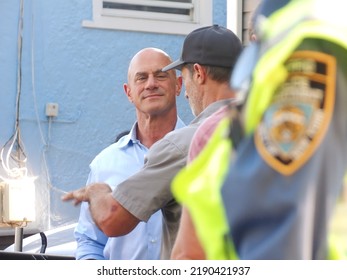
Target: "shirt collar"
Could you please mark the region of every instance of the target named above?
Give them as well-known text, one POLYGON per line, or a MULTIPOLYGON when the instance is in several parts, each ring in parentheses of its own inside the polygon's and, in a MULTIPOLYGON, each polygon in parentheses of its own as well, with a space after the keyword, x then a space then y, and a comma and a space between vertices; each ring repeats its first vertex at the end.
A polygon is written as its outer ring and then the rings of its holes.
POLYGON ((135 122, 132 127, 129 133, 126 135, 122 137, 118 140, 117 145, 120 147, 118 148, 123 148, 127 146, 131 143, 137 143, 138 141, 136 133, 137 122, 135 122))
MULTIPOLYGON (((137 121, 133 124, 133 125, 129 133, 130 134, 124 135, 126 136, 121 137, 117 143, 119 147, 120 148, 121 148, 125 147, 131 143, 136 144, 134 143, 139 143, 139 139, 138 141, 137 136, 136 129, 138 124, 137 121)), ((176 124, 175 126, 175 130, 186 126, 184 122, 178 117, 177 118, 176 124)))
POLYGON ((200 123, 201 119, 204 119, 212 114, 225 105, 230 104, 233 100, 234 102, 235 98, 230 98, 228 99, 224 99, 216 101, 207 106, 191 123, 191 124, 200 123))

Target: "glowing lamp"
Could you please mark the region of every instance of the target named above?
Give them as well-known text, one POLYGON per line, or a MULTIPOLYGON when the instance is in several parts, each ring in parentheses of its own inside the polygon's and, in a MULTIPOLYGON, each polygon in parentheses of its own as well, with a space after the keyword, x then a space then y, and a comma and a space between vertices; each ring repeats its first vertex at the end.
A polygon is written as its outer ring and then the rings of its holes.
POLYGON ((2 221, 6 223, 30 222, 35 220, 35 187, 34 182, 35 178, 23 177, 24 178, 6 180, 3 185, 2 190, 3 188, 2 200, 3 198, 2 221))

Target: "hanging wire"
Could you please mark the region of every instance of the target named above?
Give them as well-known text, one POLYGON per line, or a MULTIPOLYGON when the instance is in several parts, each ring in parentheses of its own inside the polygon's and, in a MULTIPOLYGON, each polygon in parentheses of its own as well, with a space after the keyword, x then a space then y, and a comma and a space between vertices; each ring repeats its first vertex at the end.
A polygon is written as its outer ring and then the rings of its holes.
MULTIPOLYGON (((16 110, 15 121, 14 134, 9 138, 0 151, 0 160, 3 168, 7 176, 12 179, 22 177, 27 175, 27 169, 25 165, 27 159, 26 155, 22 146, 21 135, 19 123, 20 108, 22 73, 22 47, 23 25, 23 0, 21 0, 20 5, 20 11, 18 27, 17 50, 17 58, 18 62, 17 69, 17 81, 16 102, 15 106, 16 110)), ((6 179, 0 175, 0 179, 6 182, 6 179)))
MULTIPOLYGON (((26 155, 22 146, 21 134, 19 121, 20 111, 20 104, 22 88, 22 51, 23 29, 23 0, 20 1, 19 21, 18 26, 17 49, 17 84, 16 97, 15 110, 16 108, 15 118, 14 133, 7 141, 3 146, 0 151, 0 157, 1 165, 6 174, 6 178, 0 175, 0 179, 6 182, 13 179, 18 179, 22 178, 27 177, 27 170, 26 163, 27 159, 26 155)), ((27 220, 25 219, 22 221, 2 222, 9 226, 18 228, 27 226, 27 220)))

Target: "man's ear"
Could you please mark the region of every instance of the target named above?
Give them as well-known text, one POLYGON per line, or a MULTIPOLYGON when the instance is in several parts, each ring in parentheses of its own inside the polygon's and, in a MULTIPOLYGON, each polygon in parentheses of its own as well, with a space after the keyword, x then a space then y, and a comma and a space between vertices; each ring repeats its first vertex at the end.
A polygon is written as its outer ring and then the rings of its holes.
POLYGON ((133 102, 131 94, 131 91, 128 85, 129 84, 124 83, 123 86, 124 91, 127 96, 128 99, 132 104, 133 102))
POLYGON ((197 63, 195 63, 194 66, 194 72, 193 76, 197 79, 198 83, 202 84, 205 83, 207 75, 206 72, 205 67, 197 63))
POLYGON ((176 80, 176 96, 179 96, 181 92, 182 86, 183 81, 182 76, 178 76, 176 80))

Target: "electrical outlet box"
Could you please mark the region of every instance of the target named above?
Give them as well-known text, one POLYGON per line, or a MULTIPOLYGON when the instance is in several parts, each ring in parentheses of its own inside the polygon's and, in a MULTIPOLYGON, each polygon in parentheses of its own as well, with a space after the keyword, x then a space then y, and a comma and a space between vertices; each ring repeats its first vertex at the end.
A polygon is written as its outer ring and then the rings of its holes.
POLYGON ((35 220, 35 186, 32 180, 24 179, 19 179, 17 180, 10 180, 4 184, 3 182, 1 187, 2 193, 2 223, 25 222, 30 222, 35 220))
POLYGON ((58 115, 59 105, 56 103, 47 103, 46 106, 46 116, 49 117, 57 117, 58 115))

